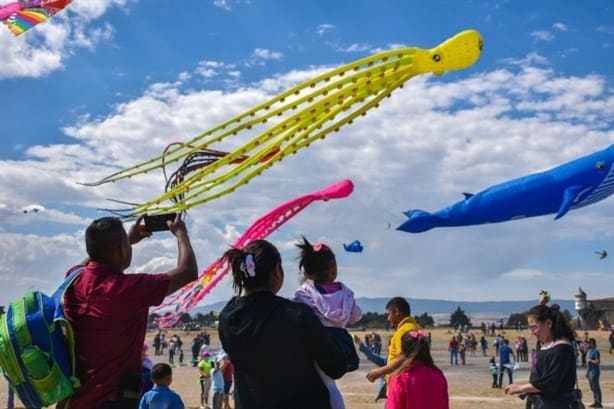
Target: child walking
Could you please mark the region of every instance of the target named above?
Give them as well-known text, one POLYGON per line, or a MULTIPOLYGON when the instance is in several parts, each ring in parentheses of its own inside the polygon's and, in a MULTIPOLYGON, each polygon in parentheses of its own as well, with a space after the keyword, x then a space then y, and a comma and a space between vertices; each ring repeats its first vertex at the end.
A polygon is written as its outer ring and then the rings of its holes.
POLYGON ((491 387, 494 388, 498 388, 498 380, 499 368, 496 362, 496 361, 495 357, 491 357, 490 361, 489 362, 489 370, 492 377, 492 383, 491 387))
POLYGON ((447 381, 443 373, 433 362, 428 341, 424 330, 407 331, 401 338, 402 351, 405 359, 401 366, 391 377, 385 409, 411 409, 418 408, 441 409, 449 409, 449 402, 447 381))
MULTIPOLYGON (((299 268, 302 274, 302 284, 295 293, 294 299, 310 306, 327 329, 329 334, 346 356, 346 370, 351 371, 357 369, 359 360, 351 337, 345 328, 349 324, 355 323, 362 317, 362 313, 355 301, 352 290, 337 280, 337 265, 335 256, 330 247, 322 243, 312 244, 303 236, 302 241, 296 245, 299 249, 299 268)), ((334 381, 322 371, 316 367, 324 383, 329 390, 330 402, 332 409, 345 409, 343 398, 334 381)))
POLYGON ((140 401, 139 409, 154 409, 158 408, 175 409, 185 409, 184 405, 179 395, 168 387, 172 382, 172 370, 171 366, 165 363, 157 363, 152 367, 151 376, 154 383, 154 387, 143 395, 140 401))

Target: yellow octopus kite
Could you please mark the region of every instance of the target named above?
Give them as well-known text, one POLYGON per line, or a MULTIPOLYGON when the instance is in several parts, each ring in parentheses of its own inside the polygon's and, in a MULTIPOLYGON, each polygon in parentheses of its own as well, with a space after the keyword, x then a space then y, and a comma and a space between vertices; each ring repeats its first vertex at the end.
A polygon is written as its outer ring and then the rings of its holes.
POLYGON ((94 186, 136 176, 183 160, 199 152, 210 150, 213 145, 228 137, 239 134, 255 134, 248 142, 232 152, 220 154, 215 160, 208 161, 199 168, 192 167, 189 177, 183 173, 179 183, 172 183, 164 194, 146 203, 132 204, 130 208, 121 210, 124 216, 130 218, 141 213, 157 214, 184 211, 191 207, 210 201, 230 193, 285 157, 339 129, 378 105, 380 101, 414 76, 427 73, 440 75, 447 71, 464 69, 472 65, 478 58, 484 41, 476 30, 468 30, 459 33, 433 48, 427 50, 414 47, 397 49, 378 53, 332 70, 308 81, 293 87, 265 102, 195 137, 191 140, 167 150, 163 154, 152 159, 125 169, 88 185, 94 186))

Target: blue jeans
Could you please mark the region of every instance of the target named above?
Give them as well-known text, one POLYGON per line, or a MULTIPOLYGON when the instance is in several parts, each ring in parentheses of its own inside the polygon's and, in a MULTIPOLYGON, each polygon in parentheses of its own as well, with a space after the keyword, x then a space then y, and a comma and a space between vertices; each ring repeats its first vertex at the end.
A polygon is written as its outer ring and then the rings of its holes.
POLYGON ((588 375, 588 382, 594 397, 594 403, 596 403, 601 404, 602 394, 601 396, 601 391, 599 383, 599 378, 600 374, 598 373, 590 372, 586 375, 588 375))
POLYGON ((450 365, 453 365, 453 359, 455 365, 458 365, 458 350, 455 348, 451 348, 450 351, 450 365))
POLYGON ((512 369, 506 366, 502 365, 500 365, 499 380, 499 387, 502 387, 503 375, 504 377, 504 372, 508 372, 509 384, 513 384, 513 378, 512 373, 513 373, 512 369))

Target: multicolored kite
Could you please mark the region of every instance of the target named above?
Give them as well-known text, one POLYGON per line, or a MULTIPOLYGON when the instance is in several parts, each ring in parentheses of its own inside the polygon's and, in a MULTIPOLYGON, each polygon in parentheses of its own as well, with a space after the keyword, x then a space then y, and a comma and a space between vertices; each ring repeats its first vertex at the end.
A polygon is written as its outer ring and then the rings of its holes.
MULTIPOLYGON (((254 222, 234 244, 233 246, 238 248, 243 247, 253 241, 265 238, 278 229, 285 223, 313 202, 318 200, 327 201, 331 199, 338 199, 347 197, 353 192, 353 183, 349 180, 344 180, 326 188, 289 201, 277 207, 254 222)), ((206 268, 200 275, 198 279, 183 288, 179 293, 172 296, 164 303, 153 310, 153 312, 176 304, 175 310, 160 318, 158 324, 160 328, 166 328, 172 326, 180 318, 181 314, 186 313, 198 304, 229 271, 229 265, 219 258, 206 268)))
POLYGON ((414 47, 382 52, 335 69, 287 90, 279 95, 197 136, 183 145, 170 150, 165 154, 123 170, 88 185, 93 186, 128 178, 161 168, 165 164, 177 162, 197 151, 207 148, 231 136, 245 133, 252 138, 233 152, 199 169, 162 195, 146 203, 134 205, 125 211, 125 217, 133 217, 142 213, 156 214, 185 211, 189 208, 215 199, 232 192, 275 163, 333 132, 339 131, 342 126, 351 124, 355 119, 366 114, 369 109, 377 107, 382 100, 414 76, 427 73, 442 74, 447 71, 463 69, 473 64, 479 57, 482 47, 482 39, 478 31, 468 30, 458 34, 432 49, 426 50, 414 47), (237 159, 248 155, 247 159, 235 164, 237 159), (172 203, 167 201, 179 197, 179 201, 172 203))
POLYGON ((14 36, 19 35, 36 25, 44 21, 66 7, 73 0, 21 0, 0 6, 0 21, 5 24, 14 36))

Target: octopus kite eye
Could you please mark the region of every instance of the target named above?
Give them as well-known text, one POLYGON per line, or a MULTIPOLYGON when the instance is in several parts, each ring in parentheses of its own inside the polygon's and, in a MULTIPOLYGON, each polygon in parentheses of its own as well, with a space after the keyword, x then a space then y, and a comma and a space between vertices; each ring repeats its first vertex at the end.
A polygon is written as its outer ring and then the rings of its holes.
POLYGON ((441 56, 438 54, 434 54, 432 58, 434 62, 438 62, 441 61, 441 56))

